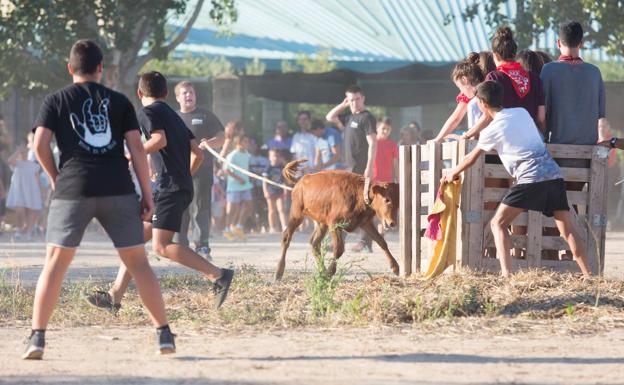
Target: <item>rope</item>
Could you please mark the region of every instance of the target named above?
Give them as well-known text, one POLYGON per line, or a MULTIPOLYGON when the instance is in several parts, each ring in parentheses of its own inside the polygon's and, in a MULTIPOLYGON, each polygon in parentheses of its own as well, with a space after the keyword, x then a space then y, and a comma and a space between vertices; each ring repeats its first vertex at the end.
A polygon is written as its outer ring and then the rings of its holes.
POLYGON ((227 168, 232 168, 243 174, 255 179, 271 184, 277 187, 285 189, 291 191, 294 189, 293 188, 282 184, 277 183, 267 178, 258 175, 242 168, 234 164, 231 164, 227 159, 223 158, 220 154, 210 147, 206 146, 207 147, 203 147, 217 159, 223 163, 227 168))

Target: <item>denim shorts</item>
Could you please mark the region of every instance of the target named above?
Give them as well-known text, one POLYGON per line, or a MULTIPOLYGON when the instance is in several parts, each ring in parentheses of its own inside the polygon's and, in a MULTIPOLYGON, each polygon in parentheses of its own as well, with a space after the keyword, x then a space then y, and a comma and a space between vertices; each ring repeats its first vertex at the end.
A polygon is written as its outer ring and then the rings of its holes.
POLYGON ((79 246, 86 228, 93 218, 97 219, 113 242, 115 248, 127 248, 144 245, 144 237, 140 205, 137 195, 133 193, 125 195, 96 197, 88 197, 70 200, 62 199, 53 199, 50 204, 48 218, 46 237, 47 244, 67 248, 75 248, 79 246))

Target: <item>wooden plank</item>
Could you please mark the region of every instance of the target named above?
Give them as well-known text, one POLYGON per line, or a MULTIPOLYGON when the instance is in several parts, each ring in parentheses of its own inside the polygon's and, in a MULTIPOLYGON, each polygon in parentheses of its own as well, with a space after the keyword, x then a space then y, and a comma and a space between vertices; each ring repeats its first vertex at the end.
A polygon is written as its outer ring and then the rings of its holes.
MULTIPOLYGON (((469 212, 471 197, 470 191, 471 181, 471 173, 465 172, 463 176, 461 194, 459 205, 459 211, 457 217, 457 249, 456 268, 469 267, 469 256, 470 234, 470 229, 469 222, 465 221, 465 214, 469 212)), ((465 158, 469 151, 467 141, 461 140, 456 144, 455 156, 453 160, 453 166, 456 166, 460 161, 460 160, 465 158)))
MULTIPOLYGON (((508 190, 507 188, 498 188, 488 187, 484 189, 484 195, 483 197, 484 201, 495 202, 500 202, 506 194, 508 190)), ((587 191, 567 191, 568 203, 572 205, 574 204, 581 205, 586 205, 589 196, 587 191)))
MULTIPOLYGON (((523 212, 516 217, 512 223, 512 225, 524 226, 528 226, 528 212, 523 212)), ((549 227, 556 228, 555 220, 551 217, 547 217, 542 215, 542 227, 549 227)), ((494 216, 495 210, 484 210, 484 214, 485 222, 489 221, 490 218, 494 216)))
MULTIPOLYGON (((562 177, 567 181, 588 182, 590 177, 590 169, 586 168, 577 168, 561 167, 562 177)), ((499 164, 485 164, 484 170, 484 174, 486 178, 510 179, 509 173, 505 170, 503 166, 499 164)))
MULTIPOLYGON (((527 235, 512 235, 514 234, 510 235, 511 240, 511 244, 513 248, 526 248, 527 246, 527 235)), ((484 246, 487 247, 495 247, 494 237, 486 237, 486 241, 484 242, 484 246)))
POLYGON ((544 236, 541 238, 542 248, 544 250, 570 250, 570 248, 566 241, 562 237, 558 236, 544 236))
POLYGON ((399 171, 400 203, 399 211, 400 220, 399 224, 400 238, 400 258, 403 263, 404 274, 408 275, 411 274, 412 258, 412 232, 410 228, 412 221, 412 200, 413 202, 411 187, 412 187, 411 178, 411 150, 409 146, 400 146, 399 151, 399 171))
POLYGON ((418 193, 420 194, 421 207, 425 207, 425 212, 428 213, 428 210, 430 206, 431 206, 433 201, 432 200, 430 204, 430 193, 428 192, 422 192, 418 193))
POLYGON ((528 211, 527 237, 526 254, 527 265, 530 267, 540 267, 542 246, 542 212, 528 211))
POLYGON ((592 159, 592 151, 593 146, 587 145, 581 145, 559 144, 547 144, 548 149, 553 158, 580 159, 592 159))
POLYGON ((453 151, 455 151, 458 142, 443 142, 441 145, 441 159, 446 160, 452 160, 453 158, 453 151))
MULTIPOLYGON (((467 226, 469 238, 468 245, 468 265, 472 268, 477 270, 481 268, 481 261, 483 260, 484 244, 484 228, 483 207, 484 177, 483 173, 484 165, 484 157, 482 154, 473 166, 464 172, 464 176, 469 182, 464 191, 468 192, 471 201, 467 202, 468 210, 462 214, 472 217, 467 226)), ((476 141, 472 140, 465 143, 466 149, 466 154, 470 153, 476 146, 476 141)))
POLYGON ((428 161, 429 159, 429 143, 432 141, 428 141, 427 143, 420 146, 420 152, 421 150, 420 157, 420 161, 423 162, 428 161))
POLYGON ((421 238, 420 234, 421 224, 421 212, 422 206, 420 189, 421 191, 421 162, 417 161, 420 159, 420 151, 422 146, 418 145, 411 145, 411 164, 412 186, 411 188, 414 199, 412 209, 412 226, 411 230, 412 246, 412 254, 414 258, 415 265, 415 269, 417 272, 421 271, 422 258, 421 251, 421 238))
MULTIPOLYGON (((481 261, 481 265, 480 269, 487 271, 496 272, 500 272, 500 260, 497 258, 485 258, 481 261)), ((526 260, 516 259, 512 259, 512 271, 515 272, 522 269, 527 269, 528 265, 526 260)))
POLYGON ((587 241, 587 250, 588 262, 593 274, 602 274, 604 269, 604 246, 606 226, 606 211, 606 193, 607 165, 608 149, 598 146, 592 147, 591 170, 591 178, 589 184, 589 189, 588 220, 590 227, 591 234, 589 234, 587 241))
POLYGON ((547 269, 563 272, 580 272, 577 262, 572 260, 542 260, 542 267, 549 268, 547 269))
POLYGON ((427 205, 430 209, 432 207, 435 201, 439 186, 441 175, 442 164, 441 155, 441 145, 436 143, 430 140, 427 144, 429 149, 429 177, 427 182, 428 186, 427 199, 427 205))

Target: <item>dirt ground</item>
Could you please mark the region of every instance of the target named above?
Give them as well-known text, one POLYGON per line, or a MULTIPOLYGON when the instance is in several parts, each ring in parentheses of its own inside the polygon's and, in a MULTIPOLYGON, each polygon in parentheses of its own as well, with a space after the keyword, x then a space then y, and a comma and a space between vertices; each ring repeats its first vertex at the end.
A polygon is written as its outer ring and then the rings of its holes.
MULTIPOLYGON (((274 331, 250 329, 241 332, 212 328, 208 324, 199 332, 176 327, 174 322, 173 327, 178 336, 178 354, 161 358, 154 354, 155 347, 150 329, 83 327, 60 330, 51 325, 48 333, 45 360, 38 362, 26 362, 19 359, 28 324, 7 325, 0 330, 0 384, 347 384, 401 384, 414 383, 437 384, 496 384, 500 383, 565 384, 624 383, 624 329, 578 335, 532 332, 517 334, 497 334, 487 330, 463 330, 461 325, 447 326, 434 334, 421 332, 417 326, 325 329, 311 328, 274 331)), ((245 243, 232 244, 218 237, 213 242, 215 262, 220 265, 253 265, 262 271, 273 271, 279 252, 278 236, 255 236, 245 243)), ((0 269, 5 269, 5 280, 19 280, 28 285, 33 285, 42 266, 44 245, 40 242, 14 243, 6 237, 0 239, 0 269)), ((96 234, 89 234, 68 275, 69 280, 109 280, 115 276, 117 261, 109 243, 96 234)), ((608 233, 605 276, 624 280, 624 233, 608 233)), ((307 257, 307 234, 297 234, 290 251, 286 269, 305 270, 312 263, 307 257)), ((389 274, 385 259, 377 251, 373 254, 346 254, 345 261, 355 261, 372 274, 389 274)), ((187 270, 163 260, 153 260, 158 274, 174 271, 189 274, 187 270)), ((389 240, 393 251, 398 258, 398 236, 392 233, 389 240)), ((557 330, 550 324, 543 329, 557 330)))

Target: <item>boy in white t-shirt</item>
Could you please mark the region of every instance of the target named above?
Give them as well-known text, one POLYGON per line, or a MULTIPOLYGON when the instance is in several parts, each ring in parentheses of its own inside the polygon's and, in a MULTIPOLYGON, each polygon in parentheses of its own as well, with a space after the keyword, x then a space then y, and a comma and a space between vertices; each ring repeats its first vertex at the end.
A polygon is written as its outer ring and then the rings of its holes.
POLYGON ((515 183, 506 194, 491 221, 492 232, 494 236, 497 253, 500 257, 502 276, 508 276, 511 272, 511 261, 510 250, 512 246, 508 228, 515 217, 526 210, 540 211, 545 215, 554 217, 558 229, 569 245, 584 276, 590 276, 585 254, 586 245, 577 232, 571 220, 565 186, 559 167, 551 157, 532 118, 524 108, 502 108, 503 87, 495 81, 486 81, 477 86, 476 94, 481 110, 493 120, 481 133, 477 147, 450 172, 441 179, 444 184, 458 178, 459 174, 471 166, 484 152, 496 150, 505 168, 515 178, 515 183))

